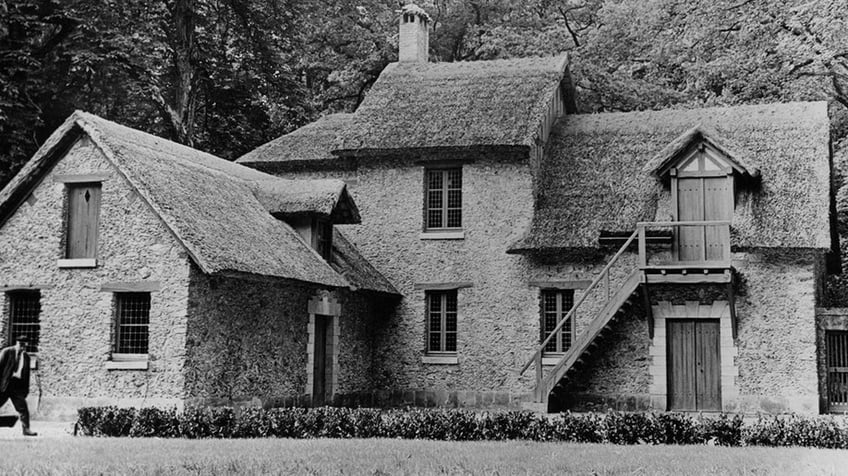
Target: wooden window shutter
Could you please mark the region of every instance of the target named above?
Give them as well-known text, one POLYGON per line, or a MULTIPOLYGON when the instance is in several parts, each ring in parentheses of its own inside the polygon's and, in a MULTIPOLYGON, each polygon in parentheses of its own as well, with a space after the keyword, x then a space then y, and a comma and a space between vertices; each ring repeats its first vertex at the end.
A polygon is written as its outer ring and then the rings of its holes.
POLYGON ((87 184, 74 184, 68 187, 68 205, 66 258, 73 259, 96 258, 97 233, 99 222, 99 212, 101 200, 101 183, 89 183, 87 184))

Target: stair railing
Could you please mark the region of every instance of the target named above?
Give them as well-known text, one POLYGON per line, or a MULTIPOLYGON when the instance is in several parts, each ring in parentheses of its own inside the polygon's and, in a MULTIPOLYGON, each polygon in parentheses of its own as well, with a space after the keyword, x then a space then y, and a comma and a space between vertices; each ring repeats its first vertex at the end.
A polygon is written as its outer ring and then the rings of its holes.
MULTIPOLYGON (((539 346, 533 355, 521 369, 518 375, 523 375, 526 370, 535 363, 536 371, 536 401, 542 401, 544 389, 543 383, 544 379, 542 360, 544 350, 547 345, 557 334, 566 323, 575 315, 576 311, 587 299, 591 293, 598 285, 601 281, 606 280, 609 287, 609 274, 610 270, 620 257, 630 246, 639 234, 638 228, 630 236, 590 285, 583 293, 580 299, 576 302, 565 316, 559 321, 557 325, 549 334, 539 346)), ((610 292, 608 288, 607 293, 609 297, 610 292)))

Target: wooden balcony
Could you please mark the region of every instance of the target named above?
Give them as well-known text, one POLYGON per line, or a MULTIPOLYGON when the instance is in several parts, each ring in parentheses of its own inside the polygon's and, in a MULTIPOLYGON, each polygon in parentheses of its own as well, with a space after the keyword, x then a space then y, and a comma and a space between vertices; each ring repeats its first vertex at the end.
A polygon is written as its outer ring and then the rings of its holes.
POLYGON ((638 265, 643 274, 643 282, 651 284, 669 283, 674 284, 725 283, 731 282, 730 221, 677 221, 675 222, 637 222, 638 265), (667 229, 672 228, 672 242, 671 259, 662 260, 649 256, 648 249, 647 231, 653 229, 667 229))

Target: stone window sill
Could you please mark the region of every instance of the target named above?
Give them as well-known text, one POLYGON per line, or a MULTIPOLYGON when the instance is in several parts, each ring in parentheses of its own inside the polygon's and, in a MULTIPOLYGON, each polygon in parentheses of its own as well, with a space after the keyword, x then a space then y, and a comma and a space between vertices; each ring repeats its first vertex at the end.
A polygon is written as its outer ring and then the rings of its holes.
POLYGON ((59 259, 57 264, 59 268, 93 268, 97 267, 97 263, 96 259, 59 259))
POLYGON ((552 366, 557 364, 562 358, 564 354, 560 355, 549 355, 543 356, 542 361, 542 365, 545 366, 552 366))
POLYGON ((465 237, 463 230, 453 230, 449 231, 426 231, 419 234, 419 239, 424 240, 463 240, 465 237))
POLYGON ((149 366, 148 357, 146 354, 112 354, 112 359, 106 362, 106 370, 148 370, 149 366))
POLYGON ((39 369, 38 368, 38 356, 30 353, 30 369, 35 370, 39 369))
POLYGON ((458 357, 455 355, 423 355, 422 358, 422 364, 443 365, 458 365, 458 357))

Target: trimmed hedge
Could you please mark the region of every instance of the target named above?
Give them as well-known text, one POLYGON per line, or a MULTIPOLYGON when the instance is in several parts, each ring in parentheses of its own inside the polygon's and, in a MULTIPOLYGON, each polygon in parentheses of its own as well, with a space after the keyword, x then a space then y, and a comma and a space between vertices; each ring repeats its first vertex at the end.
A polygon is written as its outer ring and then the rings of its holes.
POLYGON ((182 412, 152 408, 86 407, 78 411, 77 429, 84 435, 122 437, 203 438, 388 438, 450 440, 505 440, 560 441, 621 444, 709 444, 729 446, 751 445, 770 446, 806 446, 832 448, 848 448, 848 428, 844 419, 831 417, 761 417, 745 424, 741 416, 694 417, 685 414, 657 413, 562 414, 548 417, 526 412, 478 413, 464 410, 416 409, 399 410, 357 409, 329 407, 313 408, 244 409, 220 408, 190 408, 182 412))

